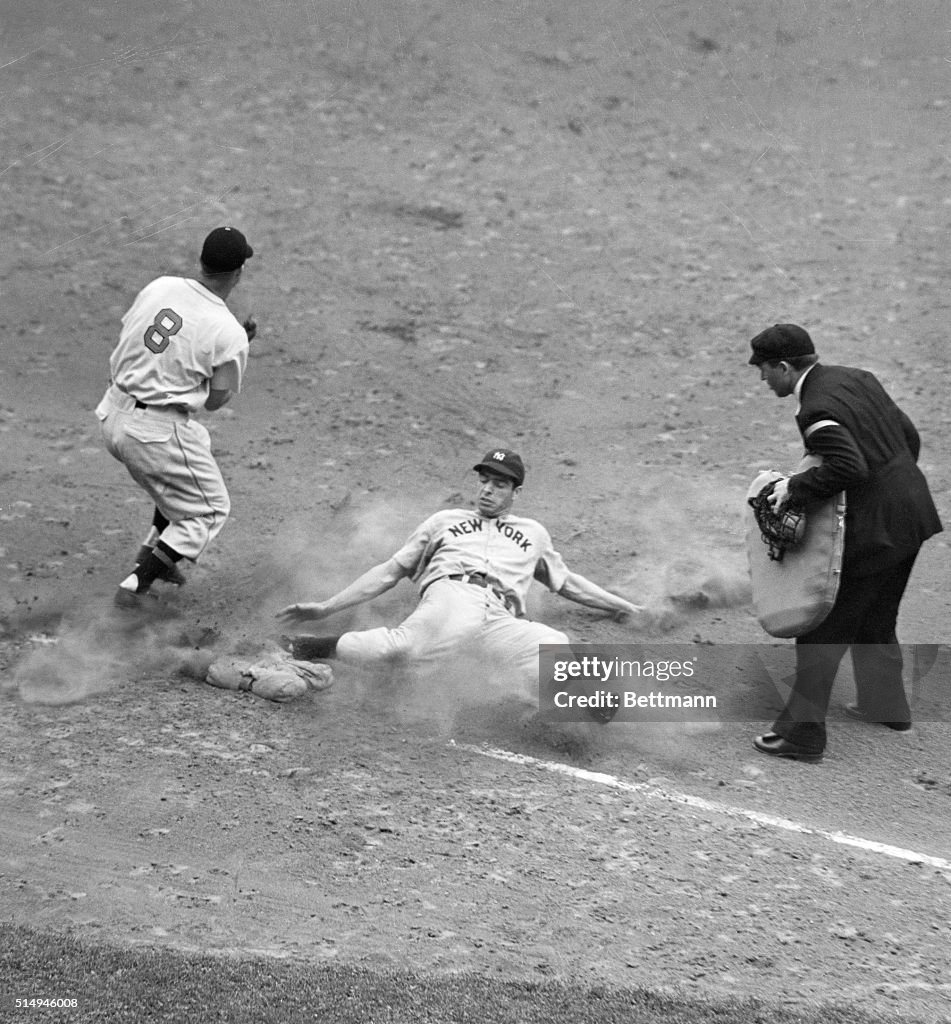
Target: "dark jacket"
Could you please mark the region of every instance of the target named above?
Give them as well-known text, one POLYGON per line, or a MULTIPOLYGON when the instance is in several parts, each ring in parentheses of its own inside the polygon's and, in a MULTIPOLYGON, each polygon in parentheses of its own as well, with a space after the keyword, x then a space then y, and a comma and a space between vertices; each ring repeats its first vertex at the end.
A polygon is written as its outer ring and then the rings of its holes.
POLYGON ((796 420, 808 452, 822 456, 822 465, 791 477, 789 487, 790 501, 802 507, 845 489, 847 510, 843 570, 853 575, 867 575, 916 553, 924 541, 943 529, 925 478, 917 465, 920 446, 919 434, 908 416, 899 409, 872 373, 861 369, 817 364, 806 376, 800 395, 801 405, 796 420))

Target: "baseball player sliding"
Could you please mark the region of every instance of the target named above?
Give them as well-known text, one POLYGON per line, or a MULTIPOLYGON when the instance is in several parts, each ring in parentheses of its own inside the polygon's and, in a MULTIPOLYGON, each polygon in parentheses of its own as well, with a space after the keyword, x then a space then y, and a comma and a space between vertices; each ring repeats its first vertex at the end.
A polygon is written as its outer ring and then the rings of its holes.
POLYGON ((138 553, 134 566, 120 583, 115 600, 118 607, 135 608, 157 578, 179 586, 186 581, 177 564, 182 558, 195 562, 224 525, 230 510, 230 498, 212 451, 208 430, 192 416, 201 409, 212 412, 222 407, 241 389, 250 343, 257 329, 252 319, 240 324, 225 303, 240 280, 245 261, 254 254, 244 235, 232 226, 213 229, 203 243, 198 279, 165 276, 155 279, 140 292, 122 320, 120 339, 110 358, 111 383, 96 411, 107 450, 126 467, 134 480, 151 498, 155 507, 151 527, 138 553))
POLYGON ((535 520, 514 515, 512 509, 525 477, 523 461, 517 453, 502 448, 490 451, 474 468, 479 479, 475 510, 461 508, 439 511, 424 521, 396 553, 323 602, 293 604, 278 612, 278 619, 293 623, 322 619, 383 594, 407 576, 419 585, 420 604, 398 627, 346 632, 338 636, 301 636, 289 639, 294 658, 314 661, 337 658, 343 663, 366 666, 388 663, 421 664, 474 645, 482 655, 498 658, 516 678, 522 695, 530 697, 537 691, 539 644, 569 644, 565 633, 526 618, 526 598, 533 579, 573 602, 613 613, 619 620, 642 609, 567 568, 545 528, 535 520))

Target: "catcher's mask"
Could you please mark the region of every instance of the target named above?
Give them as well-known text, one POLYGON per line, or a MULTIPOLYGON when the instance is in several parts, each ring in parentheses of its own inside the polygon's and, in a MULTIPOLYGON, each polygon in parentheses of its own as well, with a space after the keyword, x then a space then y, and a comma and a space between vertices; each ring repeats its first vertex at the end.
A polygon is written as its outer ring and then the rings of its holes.
POLYGON ((760 530, 763 542, 767 545, 770 559, 781 562, 786 551, 794 547, 801 541, 805 531, 806 519, 803 511, 786 507, 778 513, 773 510, 768 500, 778 481, 774 480, 766 484, 757 495, 748 499, 749 504, 752 508, 760 530))

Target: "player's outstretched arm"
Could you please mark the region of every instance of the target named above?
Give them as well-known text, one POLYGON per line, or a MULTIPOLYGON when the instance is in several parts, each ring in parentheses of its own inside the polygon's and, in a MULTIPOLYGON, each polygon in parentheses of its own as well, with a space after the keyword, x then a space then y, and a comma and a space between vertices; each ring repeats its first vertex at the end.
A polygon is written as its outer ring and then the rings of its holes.
POLYGON ((568 576, 559 592, 560 596, 579 604, 613 613, 614 618, 619 621, 643 612, 643 608, 634 604, 619 596, 611 593, 585 577, 575 572, 569 572, 568 576))
POLYGON ((277 617, 285 622, 299 622, 323 619, 338 612, 373 599, 395 586, 409 571, 392 558, 373 567, 335 595, 323 602, 291 604, 277 613, 277 617))

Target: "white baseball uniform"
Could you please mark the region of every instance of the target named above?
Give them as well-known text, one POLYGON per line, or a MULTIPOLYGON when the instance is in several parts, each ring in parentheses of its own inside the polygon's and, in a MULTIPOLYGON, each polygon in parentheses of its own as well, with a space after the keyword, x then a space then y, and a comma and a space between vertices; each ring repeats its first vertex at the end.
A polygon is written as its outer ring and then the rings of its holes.
POLYGON ((208 430, 191 415, 203 407, 210 389, 240 391, 249 349, 247 333, 222 300, 194 279, 166 276, 154 280, 141 291, 123 318, 120 339, 109 360, 112 382, 96 410, 107 451, 124 464, 133 478, 148 494, 161 514, 170 522, 159 539, 182 556, 195 561, 223 526, 230 510, 230 498, 211 448, 208 430))
POLYGON ((557 593, 567 580, 568 571, 547 530, 535 520, 506 514, 498 518, 486 518, 472 510, 456 509, 439 511, 419 526, 393 557, 420 586, 421 599, 416 609, 398 627, 346 632, 337 641, 336 657, 344 663, 367 665, 389 661, 425 664, 452 652, 467 648, 499 661, 509 675, 514 671, 526 696, 533 697, 538 679, 538 644, 568 644, 568 638, 558 630, 525 618, 526 600, 533 578, 557 593))

